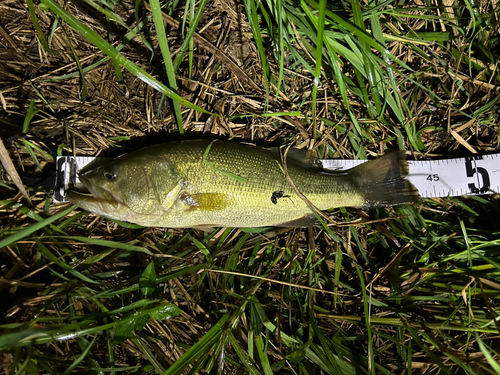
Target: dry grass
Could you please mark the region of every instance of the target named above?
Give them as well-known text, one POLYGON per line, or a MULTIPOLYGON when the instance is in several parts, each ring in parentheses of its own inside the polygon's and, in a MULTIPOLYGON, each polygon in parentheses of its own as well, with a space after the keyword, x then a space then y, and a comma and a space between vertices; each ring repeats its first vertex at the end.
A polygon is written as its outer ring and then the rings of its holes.
MULTIPOLYGON (((341 225, 328 232, 320 228, 255 231, 221 228, 209 234, 194 230, 177 230, 126 226, 76 210, 0 249, 1 368, 5 374, 93 372, 188 373, 198 357, 201 368, 192 372, 233 373, 259 372, 304 373, 495 373, 498 349, 500 292, 498 197, 483 199, 428 199, 414 206, 367 211, 336 209, 330 216, 341 225), (190 349, 202 346, 186 365, 177 361, 190 349)), ((265 48, 270 76, 279 77, 280 65, 276 32, 261 20, 262 39, 253 35, 243 2, 216 0, 207 5, 198 24, 191 64, 187 54, 176 73, 179 96, 220 117, 182 107, 183 128, 187 138, 214 138, 315 149, 321 158, 373 156, 398 148, 403 139, 410 158, 437 158, 499 151, 498 3, 481 1, 476 11, 483 17, 475 26, 466 4, 446 2, 437 6, 417 1, 382 6, 377 14, 374 6, 362 5, 369 34, 378 39, 372 17, 378 20, 387 51, 408 66, 392 62, 394 87, 390 86, 388 68, 377 61, 374 66, 384 84, 364 79, 353 59, 324 60, 316 96, 314 85, 315 44, 298 15, 300 3, 286 2, 292 48, 283 48, 284 77, 277 96, 275 81, 267 91, 258 42, 265 48), (300 111, 300 115, 262 116, 266 113, 300 111), (344 81, 335 76, 332 61, 339 66, 344 81), (397 104, 384 101, 391 92, 397 104), (296 62, 297 50, 307 64, 296 62), (346 103, 342 94, 342 85, 348 88, 346 103)), ((36 18, 50 46, 50 54, 43 49, 24 0, 0 1, 0 135, 21 175, 39 176, 52 168, 50 155, 118 155, 145 145, 181 138, 170 101, 127 70, 121 69, 122 79, 111 59, 83 73, 78 66, 86 68, 107 58, 102 51, 40 4, 35 4, 36 18), (37 111, 23 134, 23 126, 32 98, 37 111), (44 172, 39 171, 32 153, 36 154, 44 172)), ((70 207, 52 204, 49 190, 31 189, 32 207, 25 203, 4 172, 2 176, 1 240, 70 207)), ((161 82, 168 83, 148 5, 138 13, 142 35, 124 46, 121 53, 161 82)), ((65 10, 117 47, 128 32, 83 1, 58 2, 65 10)), ((109 8, 131 28, 137 26, 133 1, 123 1, 109 8)), ((174 60, 185 36, 173 20, 167 27, 168 41, 174 60)), ((351 21, 354 10, 339 2, 328 9, 351 21)), ((361 43, 354 43, 360 52, 384 60, 380 52, 361 43)), ((182 3, 172 13, 182 23, 182 3)))

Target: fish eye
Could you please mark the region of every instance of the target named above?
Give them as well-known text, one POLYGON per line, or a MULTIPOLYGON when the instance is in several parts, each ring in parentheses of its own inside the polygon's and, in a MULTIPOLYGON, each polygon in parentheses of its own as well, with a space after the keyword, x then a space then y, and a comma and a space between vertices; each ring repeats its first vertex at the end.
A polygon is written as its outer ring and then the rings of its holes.
POLYGON ((114 181, 116 178, 116 174, 111 172, 104 172, 104 177, 109 181, 114 181))

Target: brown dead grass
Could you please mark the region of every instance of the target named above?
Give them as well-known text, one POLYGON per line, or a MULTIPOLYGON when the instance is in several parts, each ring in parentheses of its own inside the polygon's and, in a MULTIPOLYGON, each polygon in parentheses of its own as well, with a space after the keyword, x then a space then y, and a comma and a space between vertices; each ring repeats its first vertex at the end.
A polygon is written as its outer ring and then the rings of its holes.
MULTIPOLYGON (((11 125, 1 124, 0 133, 18 168, 33 171, 33 160, 17 141, 31 97, 35 99, 39 111, 30 125, 29 137, 44 150, 47 143, 56 146, 63 144, 64 154, 93 155, 100 153, 114 155, 145 145, 180 138, 168 102, 157 117, 160 94, 126 72, 122 83, 117 83, 115 69, 110 61, 86 74, 87 98, 82 104, 82 82, 80 77, 56 80, 63 75, 78 72, 70 45, 74 47, 82 66, 90 66, 106 56, 67 26, 56 30, 52 39, 52 55, 46 56, 39 44, 25 4, 20 0, 4 0, 0 5, 0 118, 11 125), (117 140, 112 137, 129 137, 131 141, 117 140)), ((320 122, 317 129, 321 136, 317 141, 311 135, 313 126, 302 119, 259 117, 265 110, 278 111, 299 109, 308 117, 311 113, 312 77, 306 71, 285 76, 286 100, 275 101, 271 98, 267 108, 259 58, 240 4, 229 0, 216 0, 209 5, 198 28, 201 35, 243 70, 257 86, 243 82, 207 48, 195 47, 192 77, 188 76, 187 61, 183 63, 178 75, 179 94, 201 107, 220 114, 218 118, 184 109, 184 130, 189 138, 212 137, 250 142, 279 144, 286 140, 301 148, 313 148, 320 144, 330 144, 337 150, 336 157, 352 157, 353 149, 346 136, 320 122)), ((428 157, 437 157, 470 147, 479 152, 497 151, 499 144, 497 129, 474 123, 456 126, 463 114, 440 105, 411 83, 401 84, 405 96, 416 95, 417 129, 427 128, 421 138, 428 151, 428 157), (460 135, 462 142, 452 139, 452 130, 460 135), (439 124, 445 129, 431 129, 439 124)), ((148 341, 164 366, 170 365, 184 353, 183 347, 172 343, 194 344, 213 325, 208 307, 232 307, 219 299, 213 300, 208 287, 194 295, 186 292, 181 278, 168 281, 170 298, 187 313, 165 323, 156 322, 146 327, 148 334, 164 341, 162 346, 148 341)), ((66 315, 64 301, 54 302, 40 290, 52 278, 37 268, 35 243, 26 241, 23 256, 19 257, 10 249, 3 249, 1 273, 5 279, 30 282, 21 292, 13 283, 0 284, 0 292, 6 296, 1 317, 10 322, 26 321, 40 309, 53 316, 66 315)), ((484 81, 481 77, 469 77, 466 64, 449 56, 442 56, 449 64, 446 69, 427 71, 427 67, 418 54, 402 43, 393 42, 388 49, 418 71, 418 81, 446 100, 463 103, 461 110, 470 111, 481 107, 499 93, 499 87, 484 81), (458 78, 463 81, 462 90, 458 89, 458 78), (451 88, 450 96, 441 87, 451 88)), ((348 227, 342 227, 336 233, 347 241, 341 245, 313 230, 280 230, 264 236, 252 235, 240 253, 243 262, 258 240, 263 245, 276 243, 293 248, 296 261, 304 262, 306 254, 297 250, 317 247, 316 260, 335 252, 338 247, 356 259, 354 240, 348 227)), ((132 239, 149 243, 161 253, 161 248, 170 248, 181 240, 185 231, 161 229, 130 230, 91 215, 79 220, 80 226, 67 229, 69 234, 127 242, 132 239)), ((123 48, 125 56, 162 81, 166 82, 155 34, 149 34, 148 39, 156 52, 154 56, 139 43, 135 42, 123 48)), ((365 146, 368 154, 379 153, 394 135, 386 125, 371 120, 360 100, 352 95, 350 103, 360 121, 370 128, 374 142, 365 146)), ((342 107, 341 97, 331 82, 324 82, 320 90, 319 115, 347 127, 352 126, 342 107)), ((91 266, 91 273, 109 271, 121 275, 121 270, 142 270, 150 258, 140 253, 122 261, 117 254, 91 266)), ((72 13, 106 38, 106 22, 99 14, 77 2, 60 2, 72 13)), ((141 352, 133 341, 127 339, 116 351, 116 365, 130 365, 141 352)), ((1 211, 0 224, 3 229, 27 225, 31 219, 12 208, 1 211)), ((59 346, 46 345, 43 354, 70 360, 78 345, 74 339, 59 346)), ((277 286, 266 296, 273 314, 287 307, 281 286, 277 286)), ((424 373, 438 372, 423 353, 416 354, 415 370, 424 373)), ((241 232, 236 229, 221 245, 219 258, 227 257, 241 232)), ((384 274, 373 288, 376 296, 390 295, 390 279, 384 274)), ((37 16, 45 35, 50 35, 54 20, 37 7, 37 16)), ((96 312, 94 302, 74 298, 76 314, 96 312)), ((126 19, 134 18, 134 1, 123 1, 116 12, 126 19)), ((172 51, 177 51, 182 41, 181 31, 170 28, 168 35, 172 51)), ((65 240, 64 244, 75 257, 88 250, 86 244, 65 240)), ((438 212, 452 216, 460 212, 455 204, 443 200, 438 212)), ((35 212, 43 212, 47 195, 38 191, 33 197, 35 212)), ((345 301, 345 314, 359 312, 362 307, 359 298, 345 301)), ((212 272, 207 282, 213 290, 219 290, 223 276, 212 272)), ((202 262, 200 252, 193 252, 188 259, 179 260, 178 264, 196 264, 202 262)), ((358 233, 363 244, 373 233, 371 227, 360 227, 358 233)), ((353 263, 342 271, 347 282, 357 277, 353 263)), ((424 22, 409 20, 409 28, 414 31, 426 30, 424 22)), ((379 232, 390 233, 392 228, 383 220, 375 226, 379 232)), ((94 351, 99 362, 106 363, 106 347, 94 351)), ((363 328, 342 322, 342 328, 354 334, 363 328)), ((1 190, 3 199, 19 200, 15 192, 1 190)), ((191 286, 199 282, 199 275, 194 273, 185 277, 191 286)), ((339 326, 325 320, 322 329, 334 332, 339 326)), ((385 258, 373 260, 381 271, 387 262, 385 258)), ((324 299, 324 307, 332 305, 326 296, 318 294, 318 301, 324 299)), ((379 337, 375 345, 380 349, 389 343, 379 337)), ((49 214, 61 209, 55 205, 48 205, 49 214)), ((354 216, 367 219, 366 213, 353 211, 354 216)), ((306 280, 298 278, 290 281, 295 284, 304 284, 306 280)), ((162 270, 159 275, 170 272, 177 266, 174 262, 170 269, 162 270)), ((333 272, 333 265, 327 262, 325 272, 333 272)), ((391 246, 399 251, 400 245, 395 238, 391 246)), ((117 276, 117 286, 128 276, 117 276)), ((235 368, 227 367, 227 373, 239 373, 235 368)), ((273 72, 278 70, 274 60, 270 59, 273 72)), ((395 336, 394 330, 387 328, 386 335, 395 336)), ((343 223, 344 217, 339 214, 333 218, 343 223)), ((187 247, 187 240, 179 242, 181 248, 187 247)), ((289 265, 280 265, 276 275, 289 265)), ((354 79, 346 63, 346 74, 354 79)), ((387 361, 394 359, 395 353, 388 354, 387 361)), ((451 343, 439 342, 443 349, 451 343)), ((368 270, 364 273, 371 278, 375 276, 368 270)), ((100 249, 96 247, 89 251, 96 254, 100 249)), ((240 339, 245 341, 245 334, 240 332, 240 339)), ((200 239, 203 233, 194 232, 200 239)))

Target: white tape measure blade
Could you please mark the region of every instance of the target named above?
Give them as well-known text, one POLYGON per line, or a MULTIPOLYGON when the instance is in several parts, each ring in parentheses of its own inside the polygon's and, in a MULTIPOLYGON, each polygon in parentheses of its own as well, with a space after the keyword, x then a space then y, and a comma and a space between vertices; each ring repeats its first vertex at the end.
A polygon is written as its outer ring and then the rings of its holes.
POLYGON ((57 187, 54 193, 54 202, 58 202, 60 203, 67 202, 66 195, 66 191, 70 189, 75 189, 79 191, 84 191, 85 187, 78 177, 78 172, 91 163, 95 163, 96 166, 105 164, 114 159, 112 158, 107 158, 84 156, 70 157, 72 156, 58 156, 56 162, 57 169, 56 174, 57 187))
MULTIPOLYGON (((500 153, 490 155, 427 161, 408 161, 409 167, 409 174, 407 178, 418 189, 421 196, 426 198, 456 196, 462 196, 499 193, 500 189, 500 153)), ((362 163, 366 162, 366 160, 323 159, 322 161, 324 169, 331 170, 343 170, 352 168, 362 163)))

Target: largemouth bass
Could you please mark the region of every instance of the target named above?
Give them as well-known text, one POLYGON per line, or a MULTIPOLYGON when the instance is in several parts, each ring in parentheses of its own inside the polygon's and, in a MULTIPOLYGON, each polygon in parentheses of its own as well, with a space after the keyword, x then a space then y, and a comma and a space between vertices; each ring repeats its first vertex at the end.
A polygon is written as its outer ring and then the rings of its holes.
MULTIPOLYGON (((308 226, 315 225, 317 221, 309 206, 299 196, 286 178, 279 153, 275 150, 221 141, 197 140, 166 143, 148 147, 118 158, 106 165, 81 173, 79 177, 89 191, 90 195, 69 191, 69 201, 80 204, 83 209, 109 218, 154 227, 186 228, 195 227, 219 227, 308 226)), ((341 173, 321 173, 321 167, 298 150, 291 150, 286 162, 287 169, 298 191, 320 210, 346 206, 363 207, 380 207, 415 201, 418 197, 418 191, 406 178, 408 167, 402 152, 392 153, 341 173)))

